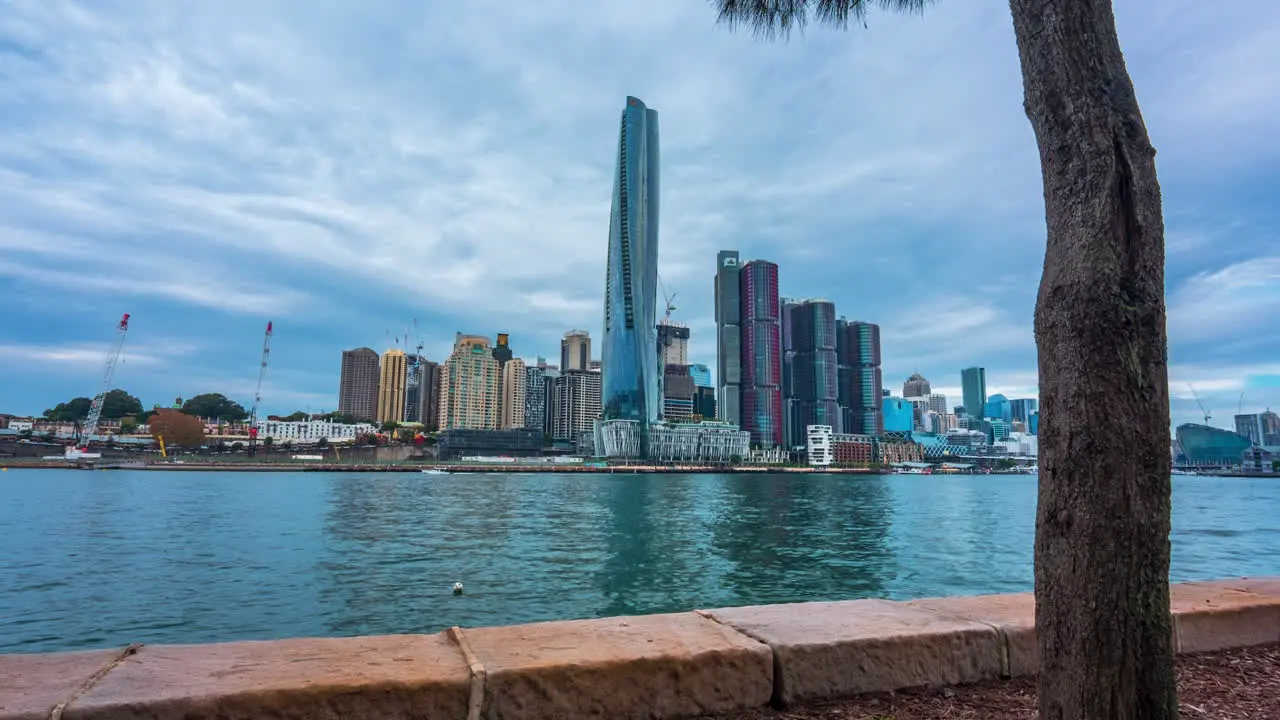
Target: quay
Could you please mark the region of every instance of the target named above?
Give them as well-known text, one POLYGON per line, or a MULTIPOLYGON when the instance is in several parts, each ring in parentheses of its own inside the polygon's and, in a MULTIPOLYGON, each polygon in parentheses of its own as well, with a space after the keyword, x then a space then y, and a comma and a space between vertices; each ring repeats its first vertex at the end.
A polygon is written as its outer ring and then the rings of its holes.
MULTIPOLYGON (((559 718, 684 718, 846 698, 873 692, 958 685, 1034 674, 1037 664, 1032 593, 897 601, 875 599, 727 608, 657 615, 548 622, 491 628, 453 628, 438 634, 236 642, 205 645, 140 645, 84 652, 0 655, 0 720, 150 718, 160 720, 184 718, 410 718, 536 720, 559 718)), ((1174 650, 1192 654, 1280 642, 1280 576, 1173 584, 1174 650)))

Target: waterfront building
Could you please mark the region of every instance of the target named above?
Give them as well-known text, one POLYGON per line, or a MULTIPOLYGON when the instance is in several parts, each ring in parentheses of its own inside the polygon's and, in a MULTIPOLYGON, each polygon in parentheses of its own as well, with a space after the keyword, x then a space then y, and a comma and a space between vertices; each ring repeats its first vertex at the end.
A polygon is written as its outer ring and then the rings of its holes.
POLYGON ((717 418, 733 424, 741 424, 741 372, 742 354, 741 335, 740 260, 738 251, 720 251, 717 256, 717 268, 714 280, 715 304, 715 320, 717 328, 717 418))
POLYGON ((525 412, 527 404, 527 368, 523 360, 518 358, 510 358, 503 363, 500 372, 500 389, 501 395, 499 428, 504 429, 517 429, 527 427, 525 412))
POLYGON ((834 303, 824 300, 805 300, 790 303, 789 337, 791 345, 789 405, 792 411, 786 447, 806 446, 808 425, 839 427, 840 413, 838 402, 838 362, 836 344, 836 315, 834 303))
POLYGON ((1019 421, 1025 424, 1029 424, 1031 415, 1038 411, 1038 399, 1034 398, 1021 398, 1010 400, 1010 419, 1013 421, 1019 421))
POLYGON ((581 434, 592 432, 595 423, 602 415, 602 375, 598 372, 578 370, 563 371, 552 380, 554 395, 552 405, 554 413, 551 423, 550 433, 556 441, 576 441, 581 434))
POLYGON ((489 339, 479 335, 466 335, 460 332, 456 334, 453 352, 440 368, 439 426, 441 430, 460 428, 482 430, 497 430, 499 419, 499 384, 498 361, 492 354, 489 339))
MULTIPOLYGON (((750 434, 733 424, 715 421, 679 423, 657 422, 645 429, 650 450, 649 459, 656 462, 739 463, 750 454, 750 434)), ((604 420, 597 427, 596 447, 601 449, 605 457, 638 457, 641 445, 642 431, 639 421, 619 420, 604 420)))
POLYGON ((571 330, 565 333, 561 341, 561 359, 559 369, 564 370, 586 371, 590 369, 591 359, 591 339, 589 333, 583 330, 571 330))
POLYGON ((826 467, 832 465, 833 459, 831 440, 834 434, 834 428, 829 425, 812 425, 807 428, 807 461, 810 466, 826 467))
POLYGON ((541 455, 543 435, 539 430, 530 428, 515 428, 495 430, 460 428, 454 428, 440 432, 437 439, 437 453, 440 460, 466 460, 470 457, 485 456, 491 457, 495 461, 502 460, 507 461, 519 457, 532 457, 541 455))
POLYGON ((1280 446, 1280 416, 1268 409, 1262 413, 1238 414, 1234 416, 1234 421, 1236 433, 1246 438, 1255 446, 1265 446, 1269 447, 1280 446))
POLYGON ((838 399, 841 417, 839 429, 842 433, 881 435, 884 431, 882 402, 884 397, 881 364, 880 328, 877 324, 842 319, 837 320, 837 350, 839 386, 838 399))
POLYGON ((741 428, 750 433, 752 445, 766 449, 780 447, 783 443, 781 318, 778 290, 778 266, 770 261, 752 260, 740 268, 741 406, 741 428))
POLYGON ((1178 426, 1175 432, 1177 440, 1182 450, 1182 457, 1175 460, 1178 465, 1201 466, 1234 466, 1240 464, 1242 453, 1253 445, 1249 438, 1238 433, 1204 424, 1189 423, 1178 426))
POLYGON ((404 422, 420 423, 428 430, 434 430, 438 425, 438 408, 439 365, 426 359, 418 354, 408 354, 407 359, 407 371, 405 389, 404 422))
POLYGON ((1277 461, 1280 461, 1280 455, 1263 447, 1256 445, 1242 452, 1241 465, 1241 470, 1246 473, 1273 474, 1277 472, 1277 461))
POLYGON ((889 397, 883 397, 882 402, 883 429, 887 432, 910 432, 914 426, 913 404, 905 398, 889 397))
POLYGON ((808 464, 812 466, 866 466, 876 463, 888 465, 910 462, 922 462, 925 456, 924 449, 910 439, 909 433, 897 436, 882 436, 858 433, 838 433, 831 425, 812 425, 807 428, 808 450, 808 464))
POLYGON ((984 413, 985 404, 987 396, 986 387, 985 368, 979 367, 971 367, 961 370, 961 379, 963 406, 968 415, 981 418, 984 413))
POLYGON ((691 364, 689 367, 689 372, 694 381, 695 386, 701 388, 710 388, 714 389, 712 382, 710 368, 704 364, 691 364))
POLYGON ((404 421, 405 396, 407 377, 407 356, 402 350, 392 348, 382 354, 377 399, 377 408, 375 419, 378 423, 399 422, 404 421))
POLYGON ((1002 394, 994 394, 989 397, 984 406, 984 418, 1003 420, 1006 423, 1012 422, 1013 418, 1012 411, 1012 403, 1002 394))
POLYGON ((323 440, 329 443, 350 443, 362 436, 377 433, 378 427, 368 423, 337 423, 326 420, 282 421, 272 420, 261 420, 256 423, 259 441, 270 437, 273 443, 290 442, 296 444, 313 444, 323 440))
POLYGON ((663 419, 671 422, 691 420, 695 412, 695 399, 696 389, 688 365, 674 364, 667 364, 664 369, 663 390, 663 419))
POLYGON ((618 150, 608 242, 602 351, 602 419, 638 422, 640 430, 639 457, 647 456, 647 426, 658 421, 661 413, 660 371, 658 367, 656 314, 660 179, 657 111, 650 110, 636 97, 628 97, 621 117, 618 150))
POLYGON ((657 327, 657 332, 660 360, 662 366, 673 365, 688 366, 688 345, 690 337, 690 331, 687 326, 663 320, 657 327))
POLYGON ((928 380, 917 372, 912 374, 904 383, 903 390, 903 397, 909 398, 922 397, 927 397, 931 395, 931 386, 928 380))
POLYGON ((544 359, 539 357, 536 365, 526 367, 524 426, 528 428, 533 428, 545 433, 547 426, 547 376, 548 370, 544 359))
POLYGON ((379 379, 379 355, 367 346, 342 352, 338 412, 350 415, 360 420, 372 420, 376 417, 379 379))

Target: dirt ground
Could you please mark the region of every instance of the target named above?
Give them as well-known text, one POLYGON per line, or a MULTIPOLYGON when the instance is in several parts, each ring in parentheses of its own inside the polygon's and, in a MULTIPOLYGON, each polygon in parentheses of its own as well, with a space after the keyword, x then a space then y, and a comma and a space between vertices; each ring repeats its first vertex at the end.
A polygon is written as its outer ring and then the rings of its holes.
MULTIPOLYGON (((716 720, 1031 720, 1037 719, 1035 682, 1033 677, 930 691, 910 691, 866 696, 845 702, 783 710, 761 710, 709 719, 716 720)), ((1280 644, 1178 658, 1178 682, 1181 716, 1185 720, 1280 720, 1280 644)))

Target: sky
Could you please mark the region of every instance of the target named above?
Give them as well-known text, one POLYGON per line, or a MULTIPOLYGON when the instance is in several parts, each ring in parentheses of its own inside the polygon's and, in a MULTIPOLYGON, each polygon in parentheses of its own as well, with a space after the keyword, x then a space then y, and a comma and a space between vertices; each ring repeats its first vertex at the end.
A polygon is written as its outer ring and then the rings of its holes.
MULTIPOLYGON (((447 356, 455 333, 509 334, 517 356, 558 358, 559 337, 575 327, 600 335, 610 198, 619 119, 627 94, 641 98, 660 114, 662 169, 660 276, 692 333, 690 360, 714 365, 713 277, 718 249, 779 263, 782 295, 831 299, 842 316, 881 324, 885 383, 896 393, 915 370, 958 405, 961 367, 985 366, 989 392, 1024 398, 1038 392, 1032 317, 1045 244, 1038 152, 1022 107, 1020 71, 1007 3, 1000 0, 941 0, 924 17, 871 13, 866 26, 840 31, 813 26, 786 42, 767 42, 717 24, 712 6, 698 0, 383 2, 200 0, 0 0, 0 295, 7 306, 0 328, 0 412, 28 414, 97 390, 115 324, 126 311, 133 319, 115 382, 151 405, 210 391, 251 403, 266 322, 276 329, 261 403, 264 414, 335 408, 341 350, 365 345, 381 351, 407 336, 435 361, 447 356)), ((1191 386, 1220 425, 1238 410, 1280 409, 1280 135, 1280 86, 1265 68, 1280 67, 1280 5, 1269 0, 1120 0, 1118 29, 1157 155, 1166 222, 1171 391, 1174 424, 1202 419, 1191 386)))

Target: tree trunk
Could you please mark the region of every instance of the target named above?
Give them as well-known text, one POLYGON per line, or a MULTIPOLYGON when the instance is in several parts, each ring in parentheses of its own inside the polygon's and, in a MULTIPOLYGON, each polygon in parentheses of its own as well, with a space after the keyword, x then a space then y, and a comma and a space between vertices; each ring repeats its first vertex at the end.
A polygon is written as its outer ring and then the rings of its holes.
POLYGON ((1119 44, 1110 0, 1010 0, 1023 74, 1026 111, 1036 133, 1042 164, 1048 243, 1035 317, 1040 379, 1040 478, 1035 549, 1036 620, 1040 657, 1039 699, 1041 720, 1163 720, 1177 717, 1169 593, 1171 471, 1162 211, 1154 155, 1119 44))

